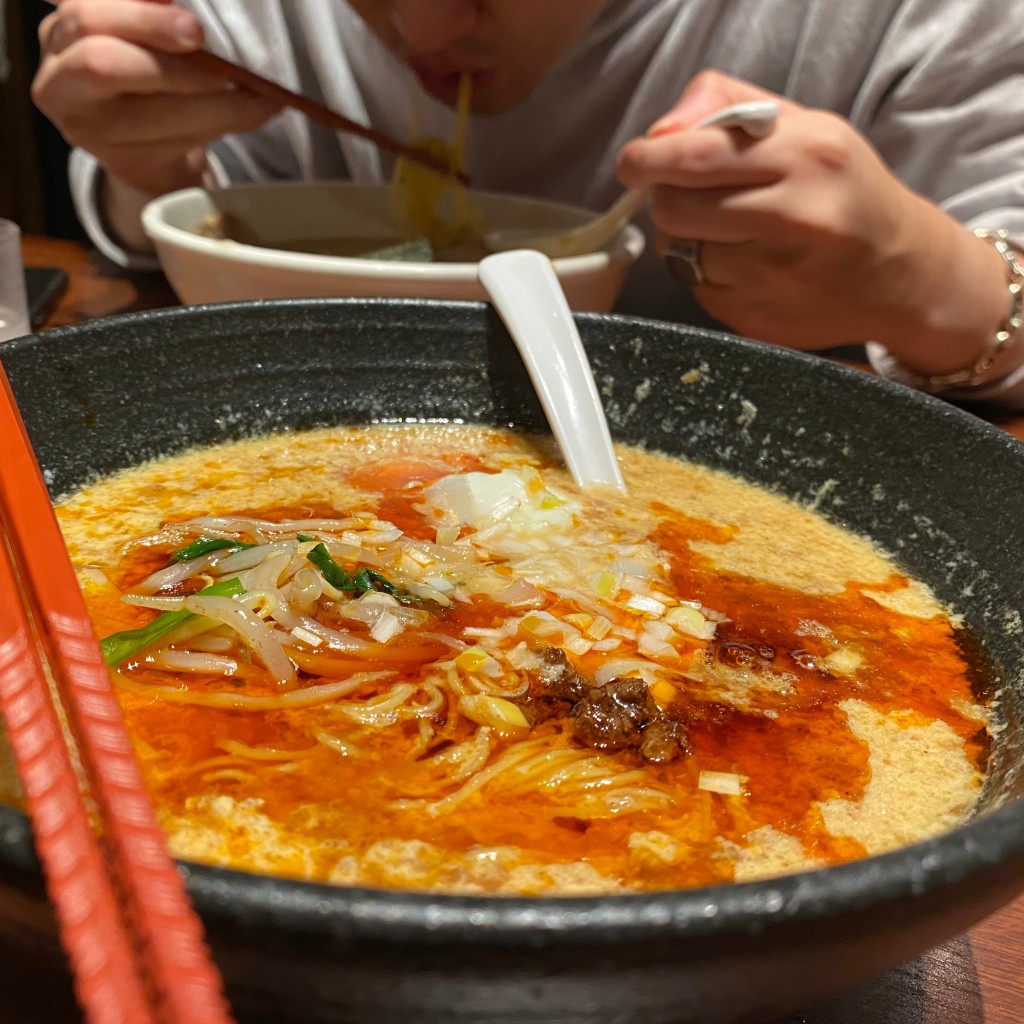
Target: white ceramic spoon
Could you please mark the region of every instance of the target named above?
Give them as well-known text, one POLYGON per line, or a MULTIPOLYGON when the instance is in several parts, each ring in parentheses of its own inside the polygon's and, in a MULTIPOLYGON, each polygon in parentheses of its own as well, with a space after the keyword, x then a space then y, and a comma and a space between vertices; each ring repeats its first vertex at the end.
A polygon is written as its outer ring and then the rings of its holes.
POLYGON ((513 339, 523 359, 569 471, 581 486, 608 485, 624 491, 625 486, 593 375, 567 301, 548 257, 535 250, 519 250, 489 255, 479 262, 478 276, 513 339))
MULTIPOLYGON (((487 246, 493 253, 517 248, 534 249, 552 258, 563 258, 597 251, 618 233, 641 210, 649 193, 645 190, 627 190, 602 214, 572 229, 556 233, 520 228, 497 230, 485 233, 484 239, 487 246)), ((776 101, 750 101, 725 107, 694 124, 692 130, 714 125, 740 129, 753 138, 762 138, 770 132, 778 116, 779 109, 776 101)))

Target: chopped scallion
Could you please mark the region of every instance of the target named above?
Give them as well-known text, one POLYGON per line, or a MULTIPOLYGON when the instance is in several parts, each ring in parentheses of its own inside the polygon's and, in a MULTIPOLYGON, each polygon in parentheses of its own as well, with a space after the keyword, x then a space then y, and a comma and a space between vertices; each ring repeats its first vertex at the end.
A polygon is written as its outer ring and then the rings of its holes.
POLYGON ((395 597, 404 603, 414 603, 416 599, 406 592, 400 591, 398 587, 379 572, 367 567, 359 570, 352 576, 338 565, 323 543, 319 543, 307 553, 307 559, 317 567, 328 583, 336 589, 341 591, 366 593, 372 591, 384 592, 395 597))
MULTIPOLYGON (((135 653, 159 639, 181 624, 194 616, 192 612, 183 609, 177 611, 165 612, 145 626, 134 629, 117 632, 101 640, 101 650, 104 661, 110 666, 117 665, 135 653)), ((237 597, 245 591, 238 578, 221 581, 203 589, 198 593, 209 595, 237 597)))
POLYGON ((307 553, 307 559, 316 566, 329 584, 338 590, 347 591, 355 590, 356 587, 348 573, 337 564, 323 543, 319 543, 307 553))
POLYGON ((357 589, 363 592, 374 590, 381 591, 394 596, 399 594, 398 587, 380 573, 370 568, 363 568, 355 574, 353 581, 357 589))
POLYGON ((172 562, 186 562, 216 550, 226 549, 239 550, 256 546, 252 544, 223 538, 211 538, 201 537, 175 552, 170 557, 172 562))

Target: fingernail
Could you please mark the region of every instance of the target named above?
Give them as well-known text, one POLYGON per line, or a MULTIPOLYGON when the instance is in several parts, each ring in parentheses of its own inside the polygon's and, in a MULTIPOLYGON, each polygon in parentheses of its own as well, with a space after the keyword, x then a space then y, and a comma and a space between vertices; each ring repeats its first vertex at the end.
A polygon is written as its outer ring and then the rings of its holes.
POLYGON ((175 19, 174 33, 176 40, 183 46, 190 49, 195 49, 202 45, 204 38, 202 27, 194 18, 187 16, 175 19))
POLYGON ((659 119, 648 130, 647 137, 652 138, 678 130, 683 126, 678 118, 674 117, 659 119))

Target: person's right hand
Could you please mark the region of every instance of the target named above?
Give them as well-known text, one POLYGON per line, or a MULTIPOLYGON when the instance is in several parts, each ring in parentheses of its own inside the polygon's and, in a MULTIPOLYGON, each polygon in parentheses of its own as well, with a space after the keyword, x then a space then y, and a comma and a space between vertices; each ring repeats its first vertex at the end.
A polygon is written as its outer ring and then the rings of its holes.
POLYGON ((69 143, 93 154, 108 173, 143 193, 155 195, 200 183, 205 160, 205 146, 225 134, 253 129, 274 114, 278 108, 264 100, 229 87, 225 81, 191 67, 182 55, 203 47, 203 27, 191 13, 172 6, 171 0, 63 0, 40 24, 41 62, 31 90, 34 102, 56 125, 69 143))

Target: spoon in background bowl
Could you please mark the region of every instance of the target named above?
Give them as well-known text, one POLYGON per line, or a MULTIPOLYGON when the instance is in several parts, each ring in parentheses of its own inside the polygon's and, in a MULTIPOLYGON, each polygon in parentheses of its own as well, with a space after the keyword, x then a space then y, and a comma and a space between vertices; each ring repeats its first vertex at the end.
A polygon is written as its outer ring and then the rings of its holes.
POLYGON ((478 263, 478 277, 510 333, 527 368, 565 462, 575 481, 582 487, 606 485, 622 491, 626 489, 593 375, 567 300, 548 257, 536 250, 516 250, 489 255, 478 263))
MULTIPOLYGON (((501 252, 513 249, 534 249, 553 259, 580 255, 598 250, 617 234, 642 208, 647 201, 648 189, 626 191, 603 213, 576 227, 560 232, 538 232, 534 229, 513 228, 485 232, 484 240, 490 252, 501 252)), ((752 138, 762 138, 771 131, 778 117, 779 110, 777 102, 768 100, 744 102, 725 107, 696 122, 690 130, 713 126, 740 129, 752 138)))

